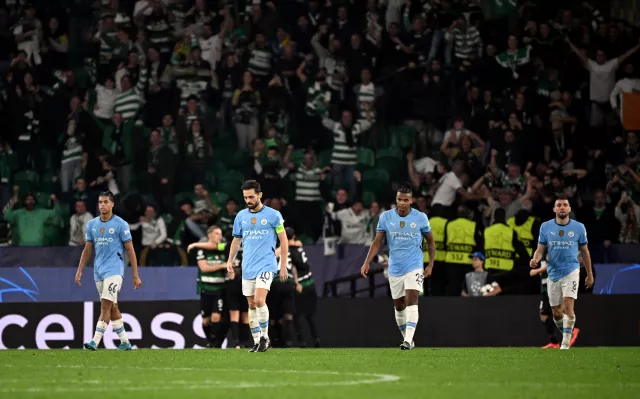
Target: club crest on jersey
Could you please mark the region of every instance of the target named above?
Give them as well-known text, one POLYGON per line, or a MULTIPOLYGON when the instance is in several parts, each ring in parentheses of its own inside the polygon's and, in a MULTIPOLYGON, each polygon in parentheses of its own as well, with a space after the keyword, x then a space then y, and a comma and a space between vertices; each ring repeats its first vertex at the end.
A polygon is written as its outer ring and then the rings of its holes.
POLYGON ((400 221, 399 225, 400 225, 401 228, 404 228, 405 224, 405 222, 404 221, 400 221))
POLYGON ((104 234, 105 228, 103 227, 101 228, 100 229, 100 233, 103 234, 104 234))
POLYGON ((109 234, 114 234, 115 231, 114 228, 110 228, 109 230, 109 234))
POLYGON ((569 237, 574 237, 575 233, 574 235, 574 232, 570 231, 568 234, 569 237))
POLYGON ((411 228, 415 228, 416 227, 416 223, 415 222, 411 222, 410 225, 411 228))
POLYGON ((263 218, 262 220, 261 218, 261 224, 263 225, 267 225, 267 219, 263 218))
POLYGON ((562 236, 560 237, 564 236, 564 230, 559 230, 559 236, 562 236))
POLYGON ((252 219, 251 217, 251 224, 254 225, 255 225, 257 220, 254 216, 252 219))

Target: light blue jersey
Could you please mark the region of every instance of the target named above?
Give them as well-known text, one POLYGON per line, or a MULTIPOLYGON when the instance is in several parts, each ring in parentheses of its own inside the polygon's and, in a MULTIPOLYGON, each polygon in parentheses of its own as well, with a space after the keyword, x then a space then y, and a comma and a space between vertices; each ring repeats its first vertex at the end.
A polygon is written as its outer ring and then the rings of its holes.
POLYGON ((124 243, 128 242, 132 240, 128 223, 118 216, 114 215, 108 221, 104 222, 98 216, 87 223, 85 239, 86 242, 92 242, 95 249, 94 272, 94 277, 95 281, 101 281, 110 276, 117 275, 124 276, 124 243))
POLYGON ((554 218, 542 224, 540 228, 538 243, 547 246, 548 250, 548 278, 555 282, 579 268, 580 266, 578 259, 579 247, 588 244, 586 230, 583 224, 571 219, 567 224, 563 225, 558 224, 554 218))
POLYGON ((396 209, 385 211, 381 216, 378 223, 377 231, 386 233, 387 240, 390 251, 389 258, 389 266, 388 270, 389 276, 395 277, 404 275, 416 269, 423 269, 423 254, 422 249, 423 235, 431 232, 431 228, 427 215, 417 210, 412 208, 408 215, 404 216, 400 216, 396 209))
POLYGON ((278 270, 275 253, 277 234, 284 230, 282 215, 277 211, 269 207, 263 205, 260 211, 254 213, 248 209, 244 209, 237 214, 234 221, 233 236, 237 238, 242 238, 242 246, 243 250, 242 259, 242 280, 251 280, 256 279, 259 274, 263 272, 271 272, 276 273, 278 270))

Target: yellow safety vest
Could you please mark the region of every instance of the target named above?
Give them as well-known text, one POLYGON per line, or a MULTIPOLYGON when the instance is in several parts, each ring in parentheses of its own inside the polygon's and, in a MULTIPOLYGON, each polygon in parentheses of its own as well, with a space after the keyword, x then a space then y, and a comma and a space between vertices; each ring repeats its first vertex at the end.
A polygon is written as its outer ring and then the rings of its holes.
POLYGON ((485 264, 485 269, 493 269, 506 271, 514 269, 515 250, 512 243, 514 230, 510 227, 501 223, 497 223, 484 230, 484 250, 486 259, 485 264))
MULTIPOLYGON (((436 250, 436 254, 435 261, 442 262, 446 262, 445 237, 445 230, 448 220, 444 218, 440 217, 434 217, 429 219, 429 222, 432 230, 432 234, 434 238, 436 250)), ((429 263, 429 257, 427 243, 426 238, 423 238, 423 260, 424 264, 429 263)))
POLYGON ((446 226, 447 238, 446 246, 447 250, 446 255, 446 263, 465 264, 471 265, 473 261, 469 257, 473 252, 476 245, 475 235, 476 223, 464 218, 459 218, 449 222, 446 226))
POLYGON ((515 230, 518 236, 519 241, 523 243, 527 250, 529 256, 532 256, 536 238, 532 234, 532 229, 533 225, 537 219, 533 216, 529 216, 527 220, 521 225, 516 225, 515 218, 516 217, 512 217, 507 220, 507 225, 515 230))

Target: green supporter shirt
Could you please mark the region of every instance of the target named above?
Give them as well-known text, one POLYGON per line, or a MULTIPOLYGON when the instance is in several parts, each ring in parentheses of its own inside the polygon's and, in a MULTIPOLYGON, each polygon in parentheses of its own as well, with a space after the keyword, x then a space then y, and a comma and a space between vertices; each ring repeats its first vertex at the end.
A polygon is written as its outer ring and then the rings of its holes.
POLYGON ((214 292, 223 290, 226 277, 226 267, 229 251, 229 247, 223 243, 219 243, 217 249, 213 250, 198 248, 196 254, 196 258, 197 262, 205 260, 208 266, 215 266, 220 265, 224 267, 219 270, 214 272, 203 272, 198 264, 198 268, 197 289, 198 293, 207 292, 214 292))
POLYGON ((17 231, 13 230, 16 235, 20 246, 43 246, 45 243, 45 230, 44 225, 48 223, 52 224, 56 224, 60 223, 60 207, 58 203, 51 209, 43 209, 37 207, 31 211, 24 209, 14 210, 8 207, 4 214, 4 219, 12 225, 17 231))

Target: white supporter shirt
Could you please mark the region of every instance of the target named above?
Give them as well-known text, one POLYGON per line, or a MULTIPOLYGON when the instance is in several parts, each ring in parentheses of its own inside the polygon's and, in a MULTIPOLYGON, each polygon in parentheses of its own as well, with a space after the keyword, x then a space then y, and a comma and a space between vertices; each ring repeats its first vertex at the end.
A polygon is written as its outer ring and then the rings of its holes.
POLYGON ((443 206, 451 206, 455 200, 458 189, 463 187, 459 179, 454 172, 448 172, 440 178, 439 182, 439 186, 436 192, 432 201, 432 205, 439 204, 443 206))
POLYGON ((116 97, 119 93, 115 88, 109 89, 99 84, 97 84, 95 88, 96 92, 96 102, 95 106, 94 111, 95 116, 101 118, 106 119, 110 119, 113 115, 114 106, 116 97))
POLYGON ((214 35, 206 39, 202 37, 199 40, 199 45, 202 51, 202 59, 203 59, 210 63, 212 70, 215 70, 216 64, 220 61, 222 49, 222 42, 219 35, 214 35))
POLYGON ((130 225, 130 230, 136 230, 142 226, 142 246, 150 246, 154 244, 158 245, 163 243, 167 238, 167 234, 166 225, 163 218, 159 217, 158 218, 139 223, 134 224, 130 225))
POLYGON ((370 216, 369 210, 364 210, 358 215, 356 215, 352 208, 347 208, 336 212, 336 219, 340 221, 342 226, 341 233, 340 243, 345 244, 354 244, 365 245, 370 242, 370 238, 367 234, 367 227, 370 216))
POLYGON ((75 214, 71 216, 70 221, 70 229, 69 246, 79 246, 84 244, 85 240, 86 226, 89 221, 95 217, 90 212, 85 212, 84 214, 75 214))
POLYGON ((608 61, 601 65, 590 59, 588 61, 588 68, 590 72, 590 99, 595 102, 602 103, 608 102, 610 99, 609 97, 616 83, 615 76, 616 71, 619 65, 617 58, 608 61))

